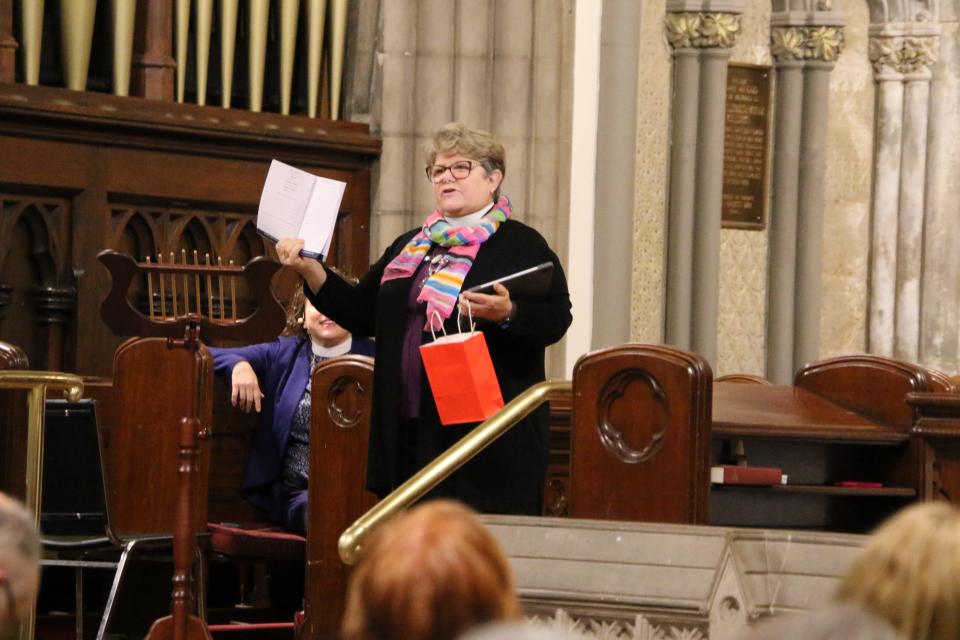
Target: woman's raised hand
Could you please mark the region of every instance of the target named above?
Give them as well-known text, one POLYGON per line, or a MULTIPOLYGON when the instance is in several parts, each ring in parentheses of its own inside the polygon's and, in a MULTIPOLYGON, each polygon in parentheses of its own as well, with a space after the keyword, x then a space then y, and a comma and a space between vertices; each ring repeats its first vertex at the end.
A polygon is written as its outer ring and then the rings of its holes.
POLYGON ((241 361, 233 367, 231 382, 231 404, 248 413, 254 408, 258 414, 261 410, 261 401, 264 396, 260 388, 257 376, 249 362, 241 361))
POLYGON ((305 244, 305 240, 294 238, 282 238, 276 244, 276 251, 281 264, 291 267, 301 275, 309 288, 314 292, 318 292, 326 280, 326 272, 319 261, 309 258, 304 258, 300 254, 305 244))

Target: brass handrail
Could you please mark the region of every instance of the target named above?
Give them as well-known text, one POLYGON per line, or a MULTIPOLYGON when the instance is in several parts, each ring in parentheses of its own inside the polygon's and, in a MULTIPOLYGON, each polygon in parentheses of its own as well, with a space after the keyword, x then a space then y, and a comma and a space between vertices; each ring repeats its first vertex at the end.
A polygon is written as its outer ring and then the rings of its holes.
POLYGON ((547 400, 551 392, 572 390, 571 381, 544 381, 532 386, 509 402, 496 414, 482 423, 370 509, 341 534, 337 548, 341 559, 347 565, 354 565, 364 540, 381 524, 416 501, 446 478, 547 400))
MULTIPOLYGON (((65 397, 73 403, 82 397, 84 387, 82 379, 79 375, 55 372, 24 370, 1 370, 0 375, 0 389, 19 389, 28 391, 27 398, 28 413, 27 415, 26 470, 24 504, 34 514, 35 522, 39 526, 39 516, 42 493, 41 481, 44 432, 44 414, 47 389, 51 387, 63 389, 65 397)), ((21 622, 17 637, 23 640, 34 638, 34 605, 21 622)))

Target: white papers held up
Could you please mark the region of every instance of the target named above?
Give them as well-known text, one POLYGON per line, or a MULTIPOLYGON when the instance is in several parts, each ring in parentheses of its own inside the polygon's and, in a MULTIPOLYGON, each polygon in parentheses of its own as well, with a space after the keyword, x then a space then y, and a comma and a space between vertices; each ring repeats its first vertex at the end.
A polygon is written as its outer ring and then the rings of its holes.
POLYGON ((303 239, 306 243, 300 255, 322 259, 328 254, 335 225, 346 183, 317 176, 274 159, 271 163, 261 196, 257 220, 257 229, 260 234, 275 241, 286 237, 303 239))

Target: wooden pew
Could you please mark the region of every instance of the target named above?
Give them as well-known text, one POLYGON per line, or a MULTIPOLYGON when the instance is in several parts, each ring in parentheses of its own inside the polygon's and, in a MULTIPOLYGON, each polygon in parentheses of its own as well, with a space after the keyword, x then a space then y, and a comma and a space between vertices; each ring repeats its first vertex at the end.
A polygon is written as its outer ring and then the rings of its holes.
POLYGON ((320 363, 314 370, 312 381, 312 418, 311 423, 308 504, 307 558, 305 592, 305 618, 300 638, 336 637, 344 608, 349 569, 340 559, 338 552, 339 537, 346 528, 376 503, 376 497, 364 489, 372 396, 373 374, 373 359, 357 355, 347 355, 320 363))
POLYGON ((913 462, 917 475, 917 486, 920 499, 926 500, 943 499, 960 505, 960 393, 909 393, 906 400, 916 412, 917 418, 912 428, 913 446, 913 462))
POLYGON ((742 384, 735 381, 712 384, 713 395, 694 391, 693 378, 709 379, 709 368, 677 349, 639 345, 625 345, 585 356, 575 369, 570 479, 564 489, 570 496, 571 516, 632 520, 864 531, 909 502, 926 497, 921 480, 921 448, 913 429, 917 411, 906 401, 909 392, 952 392, 950 379, 915 365, 872 356, 845 356, 807 365, 798 372, 793 386, 742 384), (752 466, 779 466, 789 477, 788 485, 775 487, 711 486, 702 473, 707 467, 744 459, 752 466), (612 432, 621 443, 652 443, 651 434, 663 434, 658 446, 632 461, 604 442, 612 432), (710 508, 708 517, 689 502, 692 496, 710 508), (835 486, 844 481, 882 484, 875 486, 835 486), (583 511, 576 496, 592 492, 583 511), (688 376, 687 386, 676 384, 676 375, 688 376), (709 448, 697 448, 696 443, 709 441, 709 448))

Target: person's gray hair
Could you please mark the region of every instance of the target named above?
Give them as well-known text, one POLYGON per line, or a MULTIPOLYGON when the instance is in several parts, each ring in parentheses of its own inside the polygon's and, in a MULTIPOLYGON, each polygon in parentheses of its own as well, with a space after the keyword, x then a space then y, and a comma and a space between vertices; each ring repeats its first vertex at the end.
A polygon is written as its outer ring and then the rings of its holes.
MULTIPOLYGON (((17 604, 28 602, 35 596, 41 551, 40 539, 32 514, 19 503, 0 492, 0 574, 8 581, 10 589, 17 604)), ((0 620, 11 614, 0 609, 0 620)), ((8 606, 1 602, 2 606, 8 606)))
MULTIPOLYGON (((430 145, 425 151, 425 159, 428 167, 434 164, 437 155, 441 153, 459 153, 480 163, 487 175, 494 171, 500 171, 501 175, 505 177, 506 167, 506 152, 503 143, 493 134, 484 130, 471 128, 461 123, 454 122, 443 126, 434 135, 430 145)), ((500 186, 492 193, 494 202, 498 201, 500 193, 500 186)))

